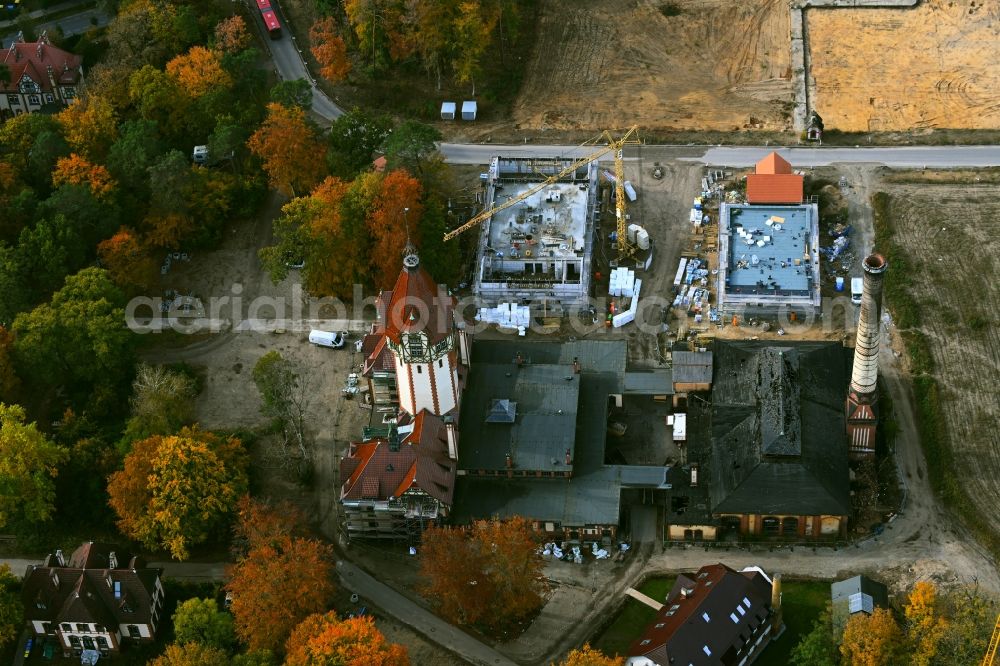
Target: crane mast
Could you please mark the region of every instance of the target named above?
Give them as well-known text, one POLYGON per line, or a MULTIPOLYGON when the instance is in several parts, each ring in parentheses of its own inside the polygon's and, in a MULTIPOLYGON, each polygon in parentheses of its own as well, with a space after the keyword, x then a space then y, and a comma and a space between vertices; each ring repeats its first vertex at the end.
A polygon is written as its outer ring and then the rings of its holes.
POLYGON ((608 143, 579 159, 515 197, 481 212, 471 218, 465 223, 444 235, 444 240, 448 241, 487 220, 496 214, 519 203, 572 173, 579 168, 601 158, 612 151, 615 159, 616 231, 619 259, 626 259, 633 256, 636 248, 627 240, 627 207, 624 183, 623 145, 636 145, 640 142, 634 138, 638 126, 632 126, 620 139, 614 139, 607 130, 603 134, 608 143))

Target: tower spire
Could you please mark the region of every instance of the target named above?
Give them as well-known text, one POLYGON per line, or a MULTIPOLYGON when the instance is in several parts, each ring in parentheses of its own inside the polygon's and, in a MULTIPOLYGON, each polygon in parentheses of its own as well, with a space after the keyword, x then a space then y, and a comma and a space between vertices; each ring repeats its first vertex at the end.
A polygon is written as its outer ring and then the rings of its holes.
POLYGON ((404 226, 406 234, 406 242, 403 253, 404 257, 403 262, 404 266, 408 269, 415 269, 419 263, 419 259, 416 246, 413 243, 410 235, 410 231, 408 223, 408 216, 409 208, 404 206, 403 210, 404 226))

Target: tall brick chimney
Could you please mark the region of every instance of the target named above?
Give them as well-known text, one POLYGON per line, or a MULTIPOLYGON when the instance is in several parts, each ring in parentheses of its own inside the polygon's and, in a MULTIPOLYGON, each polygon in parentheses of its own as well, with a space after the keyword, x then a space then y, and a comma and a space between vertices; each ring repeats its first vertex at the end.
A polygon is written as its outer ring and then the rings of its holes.
POLYGON ((846 403, 847 430, 849 454, 854 459, 871 458, 875 452, 875 447, 878 359, 880 341, 881 303, 883 274, 889 265, 881 254, 871 254, 863 260, 864 278, 860 316, 857 333, 850 387, 846 403))

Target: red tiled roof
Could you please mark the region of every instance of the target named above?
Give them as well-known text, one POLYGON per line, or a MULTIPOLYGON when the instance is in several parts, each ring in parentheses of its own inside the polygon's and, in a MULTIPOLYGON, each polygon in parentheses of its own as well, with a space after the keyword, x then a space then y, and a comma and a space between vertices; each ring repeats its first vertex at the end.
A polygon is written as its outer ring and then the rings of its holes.
POLYGON ((425 331, 430 345, 436 344, 449 335, 453 327, 453 311, 454 299, 438 286, 424 268, 418 264, 413 267, 403 267, 393 288, 384 298, 385 308, 380 312, 386 336, 395 343, 399 344, 404 333, 425 331))
POLYGON ((803 176, 791 174, 758 174, 747 175, 747 201, 751 204, 799 204, 803 202, 803 176))
POLYGON ((82 59, 78 56, 44 42, 14 42, 4 53, 2 61, 10 70, 10 82, 5 84, 0 83, 0 92, 18 92, 18 87, 25 75, 37 83, 43 92, 53 92, 53 87, 48 74, 48 66, 53 68, 53 77, 58 85, 74 85, 80 80, 82 59))
POLYGON ((362 347, 362 353, 365 359, 362 370, 363 376, 368 376, 374 371, 395 371, 395 365, 394 358, 389 348, 385 343, 386 339, 384 333, 370 333, 363 338, 362 347))
POLYGON ((374 171, 379 173, 384 172, 387 166, 387 160, 385 156, 380 156, 375 159, 372 164, 374 171))
POLYGON ((792 174, 792 170, 789 162, 783 158, 776 152, 772 151, 771 153, 758 162, 755 167, 755 173, 759 175, 792 174))
POLYGON ((341 478, 346 478, 341 491, 341 499, 368 499, 387 500, 391 497, 399 497, 415 486, 441 502, 450 506, 452 502, 457 465, 448 455, 445 425, 440 419, 423 409, 415 418, 412 431, 402 438, 398 451, 392 451, 387 440, 382 438, 351 445, 348 455, 341 460, 341 478))

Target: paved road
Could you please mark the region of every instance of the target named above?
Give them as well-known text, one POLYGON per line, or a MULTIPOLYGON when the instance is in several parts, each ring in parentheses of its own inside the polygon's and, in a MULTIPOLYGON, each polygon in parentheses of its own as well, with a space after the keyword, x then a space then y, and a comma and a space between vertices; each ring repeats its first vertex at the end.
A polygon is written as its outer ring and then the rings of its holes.
POLYGON ((493 649, 446 622, 377 580, 349 562, 337 561, 337 571, 344 586, 371 601, 380 609, 425 635, 431 640, 452 650, 469 663, 487 666, 517 666, 514 662, 493 649))
MULTIPOLYGON (((777 148, 780 153, 796 167, 826 166, 837 163, 851 163, 874 164, 900 168, 977 167, 1000 166, 1000 146, 983 146, 870 147, 850 148, 777 148)), ((643 146, 643 158, 699 162, 716 166, 749 167, 776 148, 761 146, 750 147, 658 146, 643 146)), ((460 144, 442 143, 440 149, 448 162, 456 164, 486 164, 492 156, 499 154, 515 157, 548 156, 583 157, 591 150, 574 146, 519 144, 460 144)))
MULTIPOLYGON (((73 15, 52 21, 42 21, 36 24, 34 30, 38 35, 44 30, 52 32, 57 27, 61 28, 64 36, 70 36, 83 33, 95 26, 104 27, 109 23, 109 17, 96 9, 89 9, 73 15)), ((2 37, 2 46, 5 50, 16 39, 17 33, 16 29, 2 37)))
MULTIPOLYGON (((340 116, 345 112, 315 85, 315 80, 309 72, 302 57, 301 48, 290 31, 286 28, 281 39, 268 41, 272 58, 279 76, 284 80, 306 79, 312 83, 312 110, 321 117, 331 120, 340 116)), ((289 23, 279 8, 280 19, 286 27, 289 23)), ((251 2, 252 7, 251 12, 256 11, 251 2)), ((255 17, 259 23, 259 18, 255 17)))

